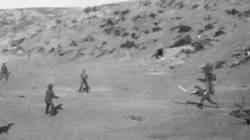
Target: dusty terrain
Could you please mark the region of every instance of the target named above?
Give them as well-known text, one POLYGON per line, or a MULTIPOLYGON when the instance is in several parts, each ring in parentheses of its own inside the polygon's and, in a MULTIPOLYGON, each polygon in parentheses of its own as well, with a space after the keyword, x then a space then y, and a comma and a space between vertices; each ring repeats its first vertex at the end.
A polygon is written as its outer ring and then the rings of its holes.
POLYGON ((1 49, 1 62, 6 62, 11 72, 11 76, 8 82, 4 80, 0 81, 0 126, 15 123, 9 130, 8 134, 0 133, 0 140, 122 140, 248 140, 250 135, 249 125, 245 125, 243 120, 230 116, 230 112, 236 109, 235 103, 240 103, 243 95, 245 97, 246 107, 250 106, 249 85, 250 77, 249 62, 245 53, 250 47, 250 11, 250 1, 220 0, 222 1, 210 0, 153 0, 151 1, 134 1, 85 9, 79 8, 68 8, 52 9, 48 8, 5 10, 0 11, 1 19, 0 39, 1 49), (215 87, 216 92, 212 99, 219 103, 220 109, 208 104, 201 110, 196 105, 184 104, 188 101, 199 102, 200 98, 183 92, 176 86, 181 85, 189 90, 195 85, 206 86, 196 79, 204 77, 199 68, 207 62, 213 63, 217 79, 215 87), (45 91, 48 83, 54 83, 55 87, 54 91, 60 98, 54 100, 55 104, 63 104, 64 110, 60 110, 58 114, 53 117, 44 114, 45 109, 44 98, 45 91), (86 69, 89 76, 89 83, 92 88, 90 94, 79 94, 77 91, 80 83, 79 76, 82 68, 86 69), (158 60, 150 57, 159 49, 164 49, 164 58, 158 60))

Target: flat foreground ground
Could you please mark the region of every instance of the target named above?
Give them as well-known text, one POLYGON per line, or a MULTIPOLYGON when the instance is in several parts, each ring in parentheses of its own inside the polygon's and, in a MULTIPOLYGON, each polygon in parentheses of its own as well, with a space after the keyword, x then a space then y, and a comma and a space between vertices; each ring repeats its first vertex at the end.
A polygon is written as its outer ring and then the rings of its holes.
POLYGON ((229 115, 232 110, 237 109, 233 103, 240 103, 243 95, 249 102, 249 88, 240 87, 238 83, 218 81, 216 85, 216 95, 211 97, 216 101, 220 104, 219 110, 210 105, 200 110, 196 105, 188 104, 184 104, 188 101, 197 102, 201 98, 184 93, 176 87, 180 84, 189 89, 198 82, 195 80, 202 74, 198 73, 191 74, 176 70, 166 70, 161 73, 151 73, 148 69, 141 67, 135 62, 129 60, 86 63, 77 62, 69 64, 62 64, 56 65, 45 60, 36 61, 20 60, 10 66, 12 74, 9 82, 4 81, 0 81, 0 122, 1 126, 11 123, 16 123, 10 129, 8 134, 0 133, 0 140, 223 140, 248 140, 250 132, 249 126, 243 124, 242 120, 236 119, 229 115), (59 113, 53 117, 44 114, 45 105, 44 102, 44 96, 47 84, 51 82, 55 84, 54 92, 62 98, 54 100, 55 104, 63 103, 64 110, 59 110, 59 113), (89 75, 89 83, 92 89, 90 94, 81 94, 77 93, 79 82, 79 74, 82 68, 86 68, 89 75))

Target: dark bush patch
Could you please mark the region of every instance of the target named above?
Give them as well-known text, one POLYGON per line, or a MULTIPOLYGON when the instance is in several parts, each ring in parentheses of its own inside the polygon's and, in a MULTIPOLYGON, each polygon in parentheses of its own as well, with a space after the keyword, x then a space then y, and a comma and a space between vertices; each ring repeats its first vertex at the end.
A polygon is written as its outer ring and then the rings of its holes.
POLYGON ((154 43, 158 41, 158 39, 154 39, 153 41, 154 43))
POLYGON ((205 31, 213 29, 215 27, 211 24, 207 24, 204 29, 205 31))
POLYGON ((83 39, 82 41, 85 42, 92 42, 96 39, 92 36, 90 35, 84 38, 83 39))
POLYGON ((55 51, 55 48, 54 47, 52 48, 47 52, 50 53, 51 53, 55 51))
POLYGON ((178 26, 173 27, 169 30, 173 31, 174 30, 178 30, 179 34, 180 33, 188 32, 193 28, 187 25, 180 25, 178 26))
POLYGON ((242 11, 237 11, 239 10, 232 8, 234 9, 228 10, 226 10, 226 12, 229 16, 230 15, 236 16, 241 18, 242 17, 246 18, 250 17, 250 10, 242 11))
POLYGON ((105 29, 104 32, 109 35, 119 36, 123 33, 121 32, 125 32, 125 29, 121 27, 109 27, 105 29))
POLYGON ((171 20, 181 20, 183 18, 181 17, 171 17, 171 20))
POLYGON ((7 50, 9 49, 5 48, 3 50, 2 48, 2 53, 5 53, 9 51, 7 50))
POLYGON ((178 9, 182 9, 184 6, 183 2, 180 2, 176 4, 176 8, 178 9))
POLYGON ((118 23, 119 22, 112 20, 114 19, 109 18, 107 19, 105 19, 104 23, 105 21, 105 23, 99 26, 102 28, 108 26, 112 26, 118 23))
POLYGON ((122 35, 122 37, 125 37, 129 35, 129 33, 128 32, 124 32, 122 35))
POLYGON ((96 59, 101 57, 104 56, 107 52, 107 50, 103 50, 100 54, 95 57, 96 59))
POLYGON ((225 31, 220 30, 215 32, 214 37, 216 37, 226 34, 225 31))
POLYGON ((148 1, 140 1, 140 4, 146 7, 151 6, 152 2, 148 1))
POLYGON ((174 44, 169 47, 170 48, 181 47, 179 46, 190 45, 192 42, 192 37, 191 39, 190 35, 188 35, 184 37, 175 42, 174 44))
POLYGON ((69 55, 73 53, 74 52, 73 48, 72 50, 68 50, 62 53, 61 55, 69 55))
POLYGON ((222 67, 226 64, 225 61, 218 61, 214 63, 213 66, 215 69, 219 69, 224 68, 222 67))
POLYGON ((56 21, 56 24, 61 24, 63 22, 59 19, 56 19, 55 23, 56 21))
POLYGON ((108 55, 109 54, 115 53, 113 52, 117 49, 115 48, 111 49, 113 50, 108 51, 108 55))
POLYGON ((140 49, 143 50, 144 50, 148 47, 144 46, 140 49))
POLYGON ((158 13, 163 13, 165 11, 163 10, 158 10, 158 13))
POLYGON ((119 46, 122 48, 126 48, 127 49, 134 48, 138 48, 139 46, 132 41, 128 41, 127 39, 127 41, 119 46))
POLYGON ((135 33, 131 33, 131 37, 136 40, 140 37, 140 35, 135 33))
POLYGON ((72 23, 74 24, 78 22, 77 21, 76 19, 72 19, 71 22, 72 23))
POLYGON ((194 5, 193 5, 191 9, 195 9, 199 7, 199 6, 200 5, 196 4, 194 5))
POLYGON ((23 42, 25 39, 26 38, 22 38, 15 40, 11 41, 11 47, 18 46, 23 43, 23 42))
POLYGON ((205 48, 203 43, 201 42, 195 42, 193 43, 192 44, 193 48, 194 46, 194 52, 197 52, 203 50, 205 48))
POLYGON ((113 13, 116 15, 122 16, 122 17, 128 14, 130 11, 128 8, 127 10, 119 11, 114 11, 113 13))
POLYGON ((104 41, 102 44, 103 46, 107 44, 108 43, 104 41))
POLYGON ((150 17, 154 19, 157 15, 158 14, 152 13, 151 12, 150 17))
POLYGON ((94 12, 98 11, 98 7, 94 7, 96 6, 92 7, 86 7, 84 10, 85 13, 89 14, 90 12, 94 12))
POLYGON ((157 32, 163 30, 159 27, 153 27, 152 30, 152 32, 157 32))
POLYGON ((39 53, 44 53, 45 52, 45 48, 43 47, 39 47, 37 51, 39 53))
POLYGON ((160 24, 157 22, 155 22, 154 25, 157 26, 160 24))
POLYGON ((151 56, 151 58, 155 58, 158 59, 163 57, 164 55, 164 49, 162 48, 158 49, 157 49, 155 53, 151 56))
POLYGON ((226 13, 230 15, 237 15, 237 16, 241 13, 239 11, 233 8, 234 9, 228 10, 226 10, 226 13))
POLYGON ((77 41, 72 40, 70 44, 70 46, 74 46, 74 47, 78 46, 76 42, 77 41))

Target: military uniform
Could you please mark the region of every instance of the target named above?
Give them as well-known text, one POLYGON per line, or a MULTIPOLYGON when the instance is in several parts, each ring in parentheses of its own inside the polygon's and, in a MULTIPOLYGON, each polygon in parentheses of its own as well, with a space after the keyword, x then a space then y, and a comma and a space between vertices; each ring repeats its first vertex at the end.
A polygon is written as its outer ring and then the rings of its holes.
POLYGON ((0 79, 1 81, 4 76, 8 82, 9 74, 8 69, 6 65, 4 63, 1 68, 1 74, 0 79))
POLYGON ((52 88, 48 88, 46 92, 45 97, 46 108, 45 112, 46 114, 50 112, 50 113, 53 113, 54 108, 54 104, 53 103, 52 98, 56 98, 56 97, 52 88), (50 108, 50 111, 49 110, 50 108))
POLYGON ((215 75, 214 75, 212 66, 208 63, 207 64, 204 68, 205 75, 206 85, 206 90, 200 101, 200 105, 203 106, 203 102, 206 100, 210 103, 215 105, 219 105, 216 102, 212 101, 210 95, 214 95, 214 87, 213 82, 216 80, 215 75))
POLYGON ((82 72, 80 76, 81 80, 80 86, 79 90, 79 93, 84 92, 88 93, 90 88, 89 87, 88 83, 87 82, 88 76, 84 71, 83 74, 82 72))
POLYGON ((206 67, 204 68, 205 76, 207 91, 210 95, 214 95, 214 93, 215 91, 213 82, 216 80, 215 75, 214 75, 212 66, 208 63, 206 67))

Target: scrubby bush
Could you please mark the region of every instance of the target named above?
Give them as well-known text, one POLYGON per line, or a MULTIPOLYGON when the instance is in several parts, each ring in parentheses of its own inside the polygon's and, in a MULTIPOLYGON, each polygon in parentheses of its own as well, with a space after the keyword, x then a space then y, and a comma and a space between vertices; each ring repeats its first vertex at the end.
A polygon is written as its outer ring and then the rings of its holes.
POLYGON ((192 43, 192 39, 190 35, 188 35, 178 40, 172 45, 171 44, 170 48, 180 47, 186 45, 190 45, 192 43))
POLYGON ((74 46, 74 47, 78 46, 76 42, 77 41, 72 40, 70 44, 70 46, 74 46))
POLYGON ((220 30, 215 32, 214 37, 218 37, 218 36, 226 34, 225 32, 226 31, 220 30))
POLYGON ((157 32, 163 30, 161 28, 157 26, 158 27, 153 27, 152 32, 157 32))
POLYGON ((136 44, 134 43, 136 42, 130 41, 127 40, 127 41, 119 46, 122 48, 126 48, 127 49, 134 48, 138 48, 138 45, 136 44))
POLYGON ((180 33, 188 32, 193 28, 187 25, 180 25, 178 26, 173 27, 169 30, 173 31, 174 30, 178 30, 179 34, 180 33))

